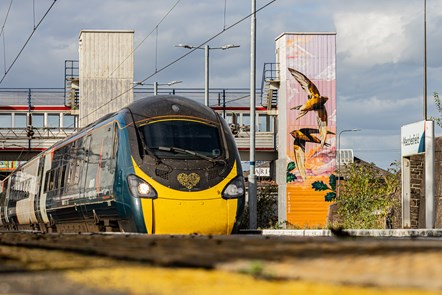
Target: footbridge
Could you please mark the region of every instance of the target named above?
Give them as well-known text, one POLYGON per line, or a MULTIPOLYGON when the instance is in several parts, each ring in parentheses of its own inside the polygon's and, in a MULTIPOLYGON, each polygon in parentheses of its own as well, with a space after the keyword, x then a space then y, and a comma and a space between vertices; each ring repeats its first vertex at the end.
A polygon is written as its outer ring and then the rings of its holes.
MULTIPOLYGON (((77 131, 79 118, 78 105, 78 95, 76 102, 69 99, 72 89, 68 90, 61 88, 46 89, 0 89, 0 172, 3 176, 12 171, 19 165, 46 149, 58 141, 77 131)), ((248 161, 249 157, 250 135, 250 109, 246 106, 249 102, 249 89, 211 89, 210 94, 211 100, 210 107, 220 114, 227 121, 233 133, 243 161, 248 161)), ((268 108, 261 100, 261 91, 257 90, 256 124, 256 161, 272 161, 277 158, 276 123, 277 108, 268 108)), ((159 87, 155 91, 159 94, 181 95, 202 102, 204 101, 204 89, 159 87)), ((134 100, 153 95, 155 89, 147 87, 134 89, 134 100)))

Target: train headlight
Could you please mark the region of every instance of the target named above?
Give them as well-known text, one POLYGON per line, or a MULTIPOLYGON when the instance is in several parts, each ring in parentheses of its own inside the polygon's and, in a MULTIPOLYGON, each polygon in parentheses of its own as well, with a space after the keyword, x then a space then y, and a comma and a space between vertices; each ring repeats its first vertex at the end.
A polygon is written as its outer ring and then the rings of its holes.
POLYGON ((127 179, 130 191, 133 197, 140 198, 149 198, 153 199, 157 198, 157 194, 153 187, 147 183, 147 182, 135 175, 132 174, 127 177, 127 179))
POLYGON ((243 196, 245 192, 245 189, 244 180, 242 176, 238 176, 228 183, 226 187, 224 189, 222 193, 222 198, 227 199, 238 198, 243 196))

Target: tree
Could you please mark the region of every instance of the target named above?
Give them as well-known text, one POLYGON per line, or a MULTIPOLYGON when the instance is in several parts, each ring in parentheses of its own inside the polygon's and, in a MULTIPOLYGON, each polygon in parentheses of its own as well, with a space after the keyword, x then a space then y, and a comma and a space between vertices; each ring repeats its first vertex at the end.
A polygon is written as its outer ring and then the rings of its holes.
MULTIPOLYGON (((442 108, 441 101, 437 92, 434 92, 433 95, 436 106, 437 109, 440 114, 442 114, 442 108)), ((435 123, 441 127, 442 127, 442 123, 441 118, 430 117, 430 119, 434 121, 435 123)))
POLYGON ((385 228, 387 220, 398 205, 398 200, 396 194, 400 188, 400 172, 398 163, 391 164, 394 167, 387 172, 376 168, 374 164, 360 163, 353 163, 346 166, 343 172, 344 180, 340 182, 340 194, 336 198, 339 223, 334 225, 345 228, 360 229, 385 228))

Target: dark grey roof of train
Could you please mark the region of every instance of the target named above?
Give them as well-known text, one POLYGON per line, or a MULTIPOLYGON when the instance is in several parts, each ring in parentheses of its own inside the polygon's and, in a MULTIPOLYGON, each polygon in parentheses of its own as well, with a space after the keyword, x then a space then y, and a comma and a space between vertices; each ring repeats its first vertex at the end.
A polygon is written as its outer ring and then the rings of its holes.
POLYGON ((133 113, 135 121, 137 121, 146 117, 152 117, 172 115, 193 116, 212 121, 216 121, 218 120, 214 111, 207 107, 193 100, 181 96, 171 95, 160 95, 144 98, 136 101, 128 105, 127 108, 133 113))

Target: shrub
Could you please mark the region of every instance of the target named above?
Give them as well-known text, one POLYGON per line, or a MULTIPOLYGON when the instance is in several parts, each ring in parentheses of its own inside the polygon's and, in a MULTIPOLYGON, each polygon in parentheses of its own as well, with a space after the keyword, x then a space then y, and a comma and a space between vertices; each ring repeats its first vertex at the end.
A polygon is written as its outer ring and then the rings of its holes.
MULTIPOLYGON (((273 184, 265 185, 257 187, 257 227, 262 229, 263 228, 269 228, 278 227, 278 192, 277 185, 273 184)), ((245 209, 241 222, 240 229, 249 229, 249 211, 247 203, 245 209)))
POLYGON ((366 229, 385 228, 388 220, 399 205, 396 193, 399 189, 400 185, 400 174, 398 168, 386 172, 382 172, 372 164, 359 164, 353 163, 345 167, 344 177, 344 181, 341 181, 339 194, 336 199, 338 218, 339 222, 338 226, 345 228, 362 229, 366 229))

